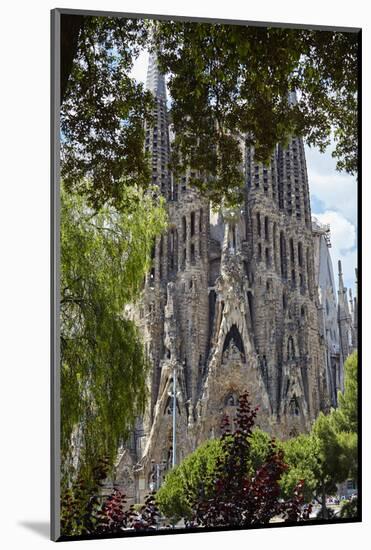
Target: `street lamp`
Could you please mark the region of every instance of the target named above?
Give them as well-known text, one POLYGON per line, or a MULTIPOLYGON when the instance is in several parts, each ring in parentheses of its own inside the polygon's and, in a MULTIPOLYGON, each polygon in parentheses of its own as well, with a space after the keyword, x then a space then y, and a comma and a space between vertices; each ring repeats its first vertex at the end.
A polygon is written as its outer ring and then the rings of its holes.
POLYGON ((161 480, 162 474, 166 468, 166 462, 162 460, 162 463, 157 463, 153 460, 150 462, 152 463, 151 476, 151 480, 149 484, 149 488, 151 492, 156 491, 154 490, 158 491, 161 485, 161 480))

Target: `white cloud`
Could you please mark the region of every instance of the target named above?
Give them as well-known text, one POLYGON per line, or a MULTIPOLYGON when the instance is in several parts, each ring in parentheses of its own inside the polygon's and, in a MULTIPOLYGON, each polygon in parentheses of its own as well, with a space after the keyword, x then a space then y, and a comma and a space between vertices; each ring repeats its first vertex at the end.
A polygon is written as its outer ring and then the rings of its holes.
POLYGON ((342 264, 342 268, 345 286, 354 290, 355 284, 355 274, 354 270, 357 264, 356 235, 356 229, 354 225, 340 213, 332 210, 328 210, 315 216, 321 223, 330 225, 331 235, 331 244, 330 253, 333 263, 335 279, 337 284, 337 263, 340 258, 342 264))
POLYGON ((348 176, 338 174, 329 175, 312 172, 309 177, 309 181, 310 193, 322 202, 326 208, 340 213, 355 225, 357 224, 357 190, 356 183, 348 176))
POLYGON ((142 50, 139 55, 135 60, 133 64, 133 67, 130 73, 130 76, 139 82, 144 83, 146 82, 147 68, 148 70, 149 52, 146 50, 142 50))
POLYGON ((331 151, 335 145, 333 141, 329 148, 322 154, 317 148, 305 146, 309 183, 311 196, 322 202, 325 210, 333 210, 339 212, 349 220, 356 226, 357 224, 357 186, 356 177, 343 172, 336 171, 336 160, 331 155, 331 151))
POLYGON ((312 200, 312 213, 321 223, 330 224, 332 245, 330 252, 332 259, 336 284, 338 284, 337 272, 339 259, 341 259, 345 286, 355 291, 355 268, 357 264, 357 183, 355 177, 343 172, 336 172, 336 159, 332 158, 331 151, 334 147, 334 142, 324 153, 320 153, 318 149, 306 147, 306 155, 310 192, 312 200))

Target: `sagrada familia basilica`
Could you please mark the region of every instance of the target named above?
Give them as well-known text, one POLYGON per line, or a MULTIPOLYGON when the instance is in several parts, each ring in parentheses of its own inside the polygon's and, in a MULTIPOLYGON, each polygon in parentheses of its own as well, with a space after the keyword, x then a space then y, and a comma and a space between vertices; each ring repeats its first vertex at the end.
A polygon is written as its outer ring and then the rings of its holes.
MULTIPOLYGON (((152 155, 152 178, 166 200, 169 222, 167 232, 157 239, 153 253, 153 266, 146 279, 142 300, 128 312, 141 329, 152 368, 149 381, 150 396, 145 416, 138 419, 130 441, 120 450, 116 470, 115 486, 119 486, 131 502, 141 502, 151 489, 159 487, 168 469, 177 464, 208 438, 219 437, 221 417, 228 415, 233 423, 239 395, 247 389, 253 406, 258 406, 257 425, 277 437, 286 438, 308 430, 320 411, 327 411, 336 404, 338 390, 342 388, 344 359, 357 347, 357 298, 350 296, 344 286, 340 261, 338 292, 336 292, 330 253, 330 229, 312 218, 304 146, 301 137, 292 137, 287 147, 277 146, 268 167, 255 161, 254 148, 242 142, 245 182, 245 201, 237 211, 217 210, 189 184, 190 173, 176 180, 167 168, 170 154, 172 130, 167 107, 165 80, 152 55, 149 62, 147 85, 156 98, 155 125, 146 129, 146 148, 152 155)), ((294 94, 289 101, 297 101, 294 94)))

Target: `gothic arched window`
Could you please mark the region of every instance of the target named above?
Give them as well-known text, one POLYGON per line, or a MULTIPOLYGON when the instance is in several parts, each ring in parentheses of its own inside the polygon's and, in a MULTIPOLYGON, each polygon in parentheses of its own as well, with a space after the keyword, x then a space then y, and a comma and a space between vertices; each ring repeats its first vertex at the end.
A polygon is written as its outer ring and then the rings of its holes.
POLYGON ((306 316, 305 308, 303 305, 301 308, 301 320, 304 321, 306 316))
POLYGON ((301 290, 304 290, 304 281, 303 276, 300 272, 299 275, 299 285, 301 290))
POLYGON ((261 219, 259 211, 256 215, 257 225, 257 230, 258 236, 261 236, 261 219))
POLYGON ((234 393, 229 393, 225 398, 224 402, 225 406, 237 406, 238 404, 238 398, 236 394, 234 393))
POLYGON ((243 359, 245 359, 245 352, 243 343, 241 335, 236 325, 234 324, 233 324, 230 329, 225 338, 225 339, 223 347, 223 353, 226 351, 232 341, 233 344, 238 350, 242 355, 243 359))
POLYGON ((292 269, 291 274, 291 280, 292 286, 296 286, 296 274, 295 269, 292 269))
POLYGON ((195 212, 191 212, 191 235, 192 237, 195 233, 195 212))
POLYGON ((295 258, 294 247, 294 243, 292 238, 290 238, 290 258, 291 264, 294 264, 295 258))
POLYGON ((261 243, 258 243, 258 261, 260 262, 262 259, 262 247, 261 243))
POLYGON ((170 396, 169 396, 166 403, 164 411, 164 414, 171 415, 173 411, 173 398, 170 396))
POLYGON ((265 257, 266 267, 269 268, 270 266, 270 259, 269 248, 266 248, 265 251, 265 257))
POLYGON ((300 267, 304 266, 303 265, 303 250, 302 243, 300 242, 298 242, 298 262, 300 267))
POLYGON ((248 304, 250 317, 251 325, 254 326, 254 320, 255 322, 254 315, 254 305, 253 296, 251 291, 248 291, 247 294, 248 304))
POLYGON ((191 263, 194 264, 195 262, 195 246, 193 242, 191 245, 191 263))
POLYGON ((280 233, 280 258, 281 276, 285 279, 287 279, 287 268, 286 247, 286 240, 284 235, 282 231, 280 233))
POLYGON ((295 349, 294 342, 292 336, 289 336, 287 344, 287 356, 288 360, 294 359, 295 357, 295 349))
POLYGON ((268 216, 265 216, 264 224, 265 232, 265 240, 268 241, 269 241, 269 220, 268 216))
MULTIPOLYGON (((174 404, 173 396, 171 395, 169 395, 164 409, 164 414, 171 415, 172 415, 173 411, 173 402, 174 404)), ((181 414, 179 403, 178 399, 176 399, 176 409, 178 414, 181 414)))
POLYGON ((182 221, 182 234, 183 240, 185 243, 186 239, 186 231, 187 227, 186 218, 187 217, 183 216, 182 221))
POLYGON ((294 394, 289 403, 289 409, 291 414, 297 416, 300 414, 299 402, 295 394, 294 394))

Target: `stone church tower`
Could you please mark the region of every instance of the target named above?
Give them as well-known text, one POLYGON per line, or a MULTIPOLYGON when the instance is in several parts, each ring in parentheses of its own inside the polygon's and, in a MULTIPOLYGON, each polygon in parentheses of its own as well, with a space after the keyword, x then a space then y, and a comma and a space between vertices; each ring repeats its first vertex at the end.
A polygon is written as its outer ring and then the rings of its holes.
POLYGON ((338 260, 338 275, 339 279, 338 290, 338 319, 340 342, 340 355, 342 363, 358 346, 357 322, 358 315, 357 306, 357 297, 352 297, 351 288, 349 291, 349 298, 347 289, 344 285, 341 260, 338 260))
POLYGON ((326 374, 326 354, 314 262, 314 248, 307 171, 302 138, 293 137, 286 148, 277 146, 268 167, 255 160, 254 148, 242 141, 245 181, 245 200, 239 209, 214 211, 209 203, 189 186, 189 173, 176 180, 168 170, 171 141, 171 127, 169 119, 164 76, 159 73, 155 57, 150 57, 147 85, 156 98, 155 125, 146 129, 146 147, 152 154, 152 179, 166 199, 169 222, 167 232, 157 239, 153 251, 153 267, 146 280, 141 303, 131 314, 141 328, 152 367, 149 383, 150 393, 146 416, 139 419, 131 441, 121 452, 117 466, 117 481, 132 501, 141 501, 151 487, 158 487, 164 474, 173 462, 178 463, 204 441, 220 434, 220 421, 225 413, 233 420, 239 395, 247 389, 253 404, 259 407, 257 425, 279 437, 285 438, 310 429, 311 424, 321 410, 328 410, 332 400, 326 374), (176 449, 173 457, 173 423, 175 423, 176 449), (174 377, 176 382, 175 415, 173 409, 174 377))

